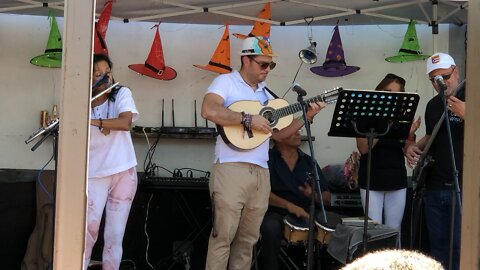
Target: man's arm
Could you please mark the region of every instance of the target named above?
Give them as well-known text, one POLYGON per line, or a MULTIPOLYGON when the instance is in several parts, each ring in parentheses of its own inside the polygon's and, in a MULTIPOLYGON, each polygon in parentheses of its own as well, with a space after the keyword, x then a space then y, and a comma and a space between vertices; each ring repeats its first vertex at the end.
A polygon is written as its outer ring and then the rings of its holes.
POLYGON ((417 142, 408 146, 406 151, 405 152, 405 157, 407 158, 407 162, 409 167, 414 167, 418 161, 425 147, 431 136, 432 135, 425 135, 424 137, 417 142))
POLYGON ((204 98, 202 105, 201 113, 202 117, 211 121, 217 124, 225 126, 228 125, 236 125, 240 124, 242 116, 241 113, 232 111, 223 106, 224 101, 222 97, 216 94, 211 93, 207 93, 204 98))
POLYGON ((285 209, 290 213, 294 214, 298 217, 302 217, 307 218, 309 217, 308 213, 302 208, 277 195, 272 192, 270 194, 269 200, 269 204, 273 206, 285 209))
MULTIPOLYGON (((312 193, 312 188, 311 188, 310 184, 305 182, 304 185, 299 187, 299 190, 309 199, 312 193)), ((321 192, 322 196, 322 201, 324 205, 330 205, 331 199, 331 193, 328 191, 323 191, 321 192)), ((320 200, 318 194, 318 193, 319 192, 315 193, 315 199, 318 203, 320 200)))
POLYGON ((453 96, 452 96, 447 99, 448 104, 448 109, 458 116, 462 119, 465 120, 465 102, 453 96))
MULTIPOLYGON (((240 125, 242 120, 242 113, 230 110, 224 106, 224 99, 220 96, 216 94, 212 93, 207 93, 204 98, 202 105, 201 113, 202 117, 222 126, 235 125, 240 125)), ((252 115, 252 122, 251 127, 253 129, 267 133, 272 132, 272 129, 270 128, 268 120, 263 117, 259 115, 252 115)))

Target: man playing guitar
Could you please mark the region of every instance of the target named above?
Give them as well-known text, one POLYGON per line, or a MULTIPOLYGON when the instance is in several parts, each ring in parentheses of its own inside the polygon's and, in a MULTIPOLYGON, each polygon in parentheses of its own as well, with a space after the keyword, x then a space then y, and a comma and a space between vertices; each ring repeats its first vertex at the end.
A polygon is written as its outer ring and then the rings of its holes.
MULTIPOLYGON (((252 256, 252 249, 259 237, 259 231, 262 220, 267 209, 270 192, 270 182, 267 162, 268 158, 269 143, 268 139, 256 148, 245 150, 234 149, 228 145, 218 135, 215 150, 215 158, 209 183, 213 214, 213 224, 208 247, 206 269, 216 270, 235 269, 249 269, 252 256)), ((242 100, 254 100, 264 103, 274 98, 266 89, 265 80, 270 71, 274 68, 275 64, 272 60, 273 53, 268 37, 249 37, 244 40, 241 53, 241 70, 218 76, 209 87, 202 104, 202 117, 222 126, 237 125, 242 125, 245 130, 245 136, 253 130, 279 137, 285 138, 297 131, 304 125, 304 121, 299 118, 293 119, 290 125, 276 132, 272 129, 268 120, 264 116, 230 110, 228 106, 235 102, 242 100)), ((314 116, 327 104, 321 102, 309 104, 306 121, 312 121, 314 116)))
MULTIPOLYGON (((430 244, 430 251, 432 256, 441 262, 446 269, 459 269, 460 245, 460 210, 458 204, 456 205, 454 221, 454 232, 452 261, 449 262, 450 230, 452 207, 452 200, 456 200, 454 185, 454 174, 450 152, 448 131, 445 124, 441 123, 436 136, 432 141, 429 153, 434 161, 425 179, 424 211, 430 244), (453 268, 448 268, 450 263, 453 268)), ((459 84, 459 70, 451 56, 443 53, 436 53, 427 60, 427 73, 436 91, 440 94, 441 88, 440 84, 444 84, 448 113, 448 119, 450 127, 456 167, 459 171, 459 183, 461 188, 461 178, 462 174, 465 113, 464 95, 453 96, 459 84)), ((441 95, 437 95, 428 102, 425 113, 426 135, 416 143, 409 146, 405 153, 409 167, 415 166, 432 135, 435 126, 444 113, 444 105, 441 95)))

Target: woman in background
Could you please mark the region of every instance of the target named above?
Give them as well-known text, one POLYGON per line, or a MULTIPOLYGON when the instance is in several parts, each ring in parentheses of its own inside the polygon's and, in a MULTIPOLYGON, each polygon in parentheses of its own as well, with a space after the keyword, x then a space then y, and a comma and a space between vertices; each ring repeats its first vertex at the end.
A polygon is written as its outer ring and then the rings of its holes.
MULTIPOLYGON (((368 215, 370 219, 399 231, 401 230, 401 225, 405 207, 407 182, 407 176, 405 164, 404 151, 409 144, 415 142, 415 133, 421 122, 419 117, 412 125, 409 136, 407 141, 392 139, 374 139, 373 142, 371 156, 371 171, 368 215)), ((363 209, 365 209, 367 168, 368 148, 368 142, 367 138, 356 138, 357 148, 361 154, 359 174, 359 184, 363 209)), ((396 92, 405 92, 405 80, 397 75, 388 73, 385 77, 374 90, 396 92)))
MULTIPOLYGON (((137 163, 130 133, 131 123, 138 119, 139 114, 135 106, 130 89, 123 86, 118 86, 109 93, 101 96, 90 104, 92 109, 90 124, 95 127, 90 127, 89 162, 87 220, 87 225, 85 255, 85 268, 87 268, 90 260, 92 249, 97 239, 104 208, 105 214, 104 245, 102 259, 102 269, 119 269, 122 256, 122 242, 131 205, 136 192, 137 184, 137 178, 136 167, 137 163)), ((111 70, 113 65, 108 56, 101 54, 95 54, 93 60, 93 79, 92 96, 97 95, 110 86, 114 81, 111 70)))

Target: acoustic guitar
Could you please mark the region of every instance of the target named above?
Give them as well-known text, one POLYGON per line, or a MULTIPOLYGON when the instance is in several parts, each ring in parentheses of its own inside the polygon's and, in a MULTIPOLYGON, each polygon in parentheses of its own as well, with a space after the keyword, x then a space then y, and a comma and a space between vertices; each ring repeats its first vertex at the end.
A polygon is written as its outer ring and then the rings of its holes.
MULTIPOLYGON (((257 101, 238 101, 231 104, 228 108, 233 111, 248 113, 254 115, 260 115, 269 120, 271 128, 280 130, 288 126, 293 120, 293 114, 302 110, 301 104, 297 103, 289 105, 287 101, 283 99, 277 98, 278 99, 269 100, 267 104, 263 105, 257 101)), ((253 129, 250 137, 242 124, 237 125, 223 126, 217 125, 217 129, 225 143, 235 150, 248 150, 256 148, 268 139, 271 135, 271 133, 267 134, 253 129)), ((338 87, 333 89, 325 91, 323 94, 304 100, 307 104, 320 101, 328 104, 335 103, 342 88, 338 87)))

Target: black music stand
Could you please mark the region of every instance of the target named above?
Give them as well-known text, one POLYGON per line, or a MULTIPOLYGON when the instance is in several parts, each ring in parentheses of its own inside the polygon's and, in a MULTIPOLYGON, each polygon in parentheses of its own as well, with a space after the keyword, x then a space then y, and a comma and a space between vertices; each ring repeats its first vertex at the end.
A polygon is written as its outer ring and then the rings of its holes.
POLYGON ((347 137, 366 137, 368 140, 368 154, 366 188, 364 228, 363 237, 363 251, 365 255, 367 250, 368 232, 368 219, 371 161, 371 151, 374 138, 406 140, 409 134, 410 128, 413 122, 419 99, 418 94, 414 93, 392 92, 368 90, 356 90, 344 89, 339 94, 328 136, 347 137))

